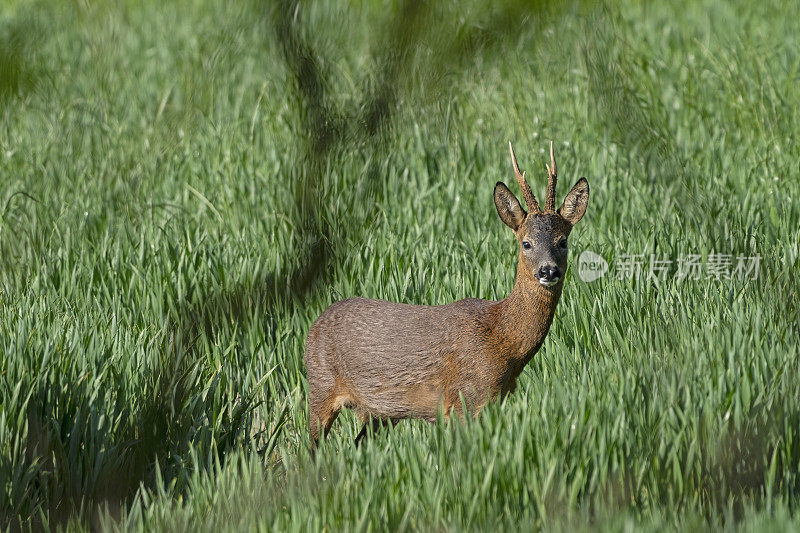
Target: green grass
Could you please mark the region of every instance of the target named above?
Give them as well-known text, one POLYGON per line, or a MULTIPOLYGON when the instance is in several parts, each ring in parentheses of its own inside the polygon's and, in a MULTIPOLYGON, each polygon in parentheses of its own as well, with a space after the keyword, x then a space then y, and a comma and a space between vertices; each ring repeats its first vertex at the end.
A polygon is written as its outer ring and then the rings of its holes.
POLYGON ((99 527, 124 530, 375 529, 650 529, 737 526, 752 530, 800 528, 800 180, 800 5, 777 2, 599 7, 575 3, 538 6, 481 4, 437 6, 417 28, 409 54, 386 62, 396 7, 316 2, 299 9, 296 37, 318 52, 322 109, 310 107, 276 31, 281 8, 196 0, 165 5, 129 2, 0 2, 0 527, 99 527), (342 415, 313 463, 308 454, 304 341, 311 323, 331 302, 354 295, 439 305, 464 297, 503 298, 513 285, 516 244, 495 213, 491 195, 496 180, 513 181, 506 143, 511 140, 537 194, 543 194, 545 150, 555 140, 562 197, 579 176, 587 176, 592 190, 588 213, 571 237, 571 266, 553 327, 512 396, 468 422, 405 422, 354 447, 358 424, 351 414, 342 415), (624 254, 761 254, 758 280, 619 280, 611 275, 589 284, 577 277, 577 256, 589 248, 614 263, 624 254), (367 116, 390 69, 397 68, 382 122, 372 131, 367 116))

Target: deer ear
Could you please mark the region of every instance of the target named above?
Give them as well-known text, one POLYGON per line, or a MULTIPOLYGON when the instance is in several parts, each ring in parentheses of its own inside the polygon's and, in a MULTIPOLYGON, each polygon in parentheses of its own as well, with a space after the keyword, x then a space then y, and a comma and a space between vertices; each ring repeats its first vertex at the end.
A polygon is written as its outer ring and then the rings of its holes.
POLYGON ((522 223, 527 214, 520 204, 518 200, 503 182, 497 182, 494 191, 494 200, 497 211, 502 221, 515 232, 522 223))
POLYGON ((574 226, 584 215, 587 207, 589 196, 589 190, 588 181, 582 176, 567 195, 563 203, 557 212, 567 221, 574 226))

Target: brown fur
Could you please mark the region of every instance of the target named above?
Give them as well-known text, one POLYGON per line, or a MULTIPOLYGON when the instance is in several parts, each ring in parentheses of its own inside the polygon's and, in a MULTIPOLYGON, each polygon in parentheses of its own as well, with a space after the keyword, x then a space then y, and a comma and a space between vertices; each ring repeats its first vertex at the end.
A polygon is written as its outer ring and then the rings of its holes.
MULTIPOLYGON (((573 188, 558 211, 535 209, 529 216, 505 185, 499 182, 495 188, 495 204, 502 220, 511 227, 520 243, 516 282, 508 297, 500 301, 467 299, 441 306, 418 306, 371 299, 353 298, 334 303, 315 322, 308 335, 304 360, 309 380, 309 422, 313 448, 322 431, 325 436, 343 407, 355 408, 365 426, 357 440, 364 436, 369 419, 391 422, 411 417, 434 421, 440 409, 446 417, 453 411, 462 412, 462 400, 471 414, 477 414, 488 400, 514 392, 518 375, 541 346, 550 327, 562 290, 567 254, 563 245, 573 226, 582 216, 588 202, 588 185, 583 177, 573 188), (537 272, 546 266, 559 269, 560 278, 550 286, 541 284, 537 272)), ((555 165, 551 162, 553 183, 555 165)))

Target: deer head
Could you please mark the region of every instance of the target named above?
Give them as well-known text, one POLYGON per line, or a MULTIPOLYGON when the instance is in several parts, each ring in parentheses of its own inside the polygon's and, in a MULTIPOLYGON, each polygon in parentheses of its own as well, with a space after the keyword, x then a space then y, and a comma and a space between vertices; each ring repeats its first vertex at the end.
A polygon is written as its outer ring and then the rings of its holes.
POLYGON ((525 173, 520 171, 513 148, 509 141, 510 154, 515 175, 530 212, 525 211, 516 197, 503 182, 497 182, 494 191, 494 200, 497 211, 502 221, 513 231, 520 245, 518 272, 527 279, 535 280, 545 287, 553 287, 563 280, 567 264, 568 237, 575 224, 583 217, 588 204, 589 188, 587 180, 583 177, 577 181, 559 208, 555 209, 556 197, 557 170, 552 141, 550 145, 550 166, 546 165, 548 180, 545 205, 545 210, 541 209, 525 177, 525 173))

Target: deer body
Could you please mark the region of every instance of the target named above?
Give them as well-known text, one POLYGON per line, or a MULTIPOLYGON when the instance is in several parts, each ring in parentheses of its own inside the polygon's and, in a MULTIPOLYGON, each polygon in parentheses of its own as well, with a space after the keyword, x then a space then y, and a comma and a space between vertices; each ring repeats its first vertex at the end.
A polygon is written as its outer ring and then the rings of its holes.
MULTIPOLYGON (((309 381, 309 421, 313 447, 321 431, 327 433, 342 407, 353 408, 364 422, 370 419, 392 421, 412 417, 433 421, 439 413, 462 412, 462 401, 471 414, 477 414, 488 400, 513 392, 518 376, 543 343, 551 324, 562 290, 563 273, 566 267, 566 236, 585 210, 589 188, 583 177, 575 186, 559 210, 541 211, 517 164, 512 150, 514 168, 532 214, 528 215, 505 185, 499 182, 495 188, 495 204, 502 220, 514 230, 521 244, 515 285, 508 297, 498 302, 471 298, 440 306, 410 305, 370 299, 354 298, 334 303, 315 322, 308 334, 304 359, 309 381)), ((551 179, 553 193, 555 189, 555 165, 551 147, 551 179)))

